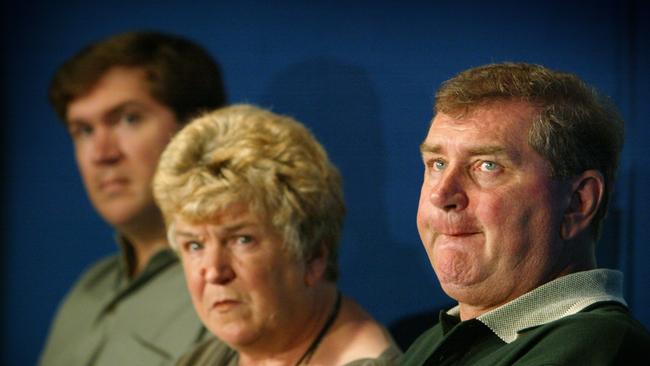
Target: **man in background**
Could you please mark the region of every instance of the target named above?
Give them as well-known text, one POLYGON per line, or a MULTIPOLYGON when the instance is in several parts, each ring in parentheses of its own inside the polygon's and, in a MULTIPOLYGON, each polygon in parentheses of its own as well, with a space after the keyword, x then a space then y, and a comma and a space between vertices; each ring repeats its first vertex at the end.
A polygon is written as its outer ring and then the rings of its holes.
POLYGON ((216 108, 225 104, 226 98, 219 66, 204 49, 189 40, 172 35, 154 32, 130 32, 111 37, 85 47, 60 67, 53 78, 49 92, 50 101, 72 139, 77 163, 88 197, 101 217, 115 229, 119 252, 92 265, 80 278, 62 302, 54 319, 40 362, 41 366, 60 365, 156 365, 173 364, 177 358, 207 334, 196 316, 186 289, 182 270, 175 255, 168 247, 163 219, 152 197, 151 182, 160 154, 170 139, 190 117, 202 111, 216 108))
POLYGON ((623 122, 614 108, 574 75, 553 71, 537 65, 506 63, 478 67, 463 72, 444 83, 436 95, 436 114, 421 148, 424 165, 424 175, 417 217, 418 231, 433 268, 444 291, 459 305, 441 314, 439 323, 419 337, 405 354, 403 365, 633 365, 643 361, 650 344, 650 335, 630 314, 622 297, 622 277, 621 272, 596 268, 595 247, 614 184, 614 178, 623 144, 623 122))

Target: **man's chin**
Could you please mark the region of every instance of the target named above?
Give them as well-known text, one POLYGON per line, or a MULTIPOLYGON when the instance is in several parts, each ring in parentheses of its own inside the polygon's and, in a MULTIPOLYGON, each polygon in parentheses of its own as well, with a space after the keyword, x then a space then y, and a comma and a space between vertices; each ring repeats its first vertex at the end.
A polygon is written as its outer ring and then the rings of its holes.
POLYGON ((134 223, 139 215, 139 210, 132 206, 130 207, 124 207, 124 205, 121 207, 116 207, 116 205, 112 205, 111 207, 103 207, 97 210, 100 217, 110 225, 116 228, 128 227, 134 223))
POLYGON ((454 261, 448 260, 447 262, 439 261, 434 267, 436 275, 444 291, 448 293, 451 292, 464 291, 475 287, 482 281, 476 270, 466 262, 459 261, 457 257, 454 261))

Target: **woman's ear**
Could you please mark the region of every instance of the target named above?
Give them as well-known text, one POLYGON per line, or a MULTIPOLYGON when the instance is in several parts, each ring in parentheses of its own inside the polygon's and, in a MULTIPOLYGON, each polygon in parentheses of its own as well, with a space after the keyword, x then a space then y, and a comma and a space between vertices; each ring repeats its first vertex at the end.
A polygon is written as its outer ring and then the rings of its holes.
POLYGON ((605 185, 603 176, 598 170, 588 170, 571 180, 571 192, 570 202, 564 214, 561 231, 562 240, 570 240, 575 238, 589 227, 602 201, 605 185))
POLYGON ((309 287, 314 287, 324 276, 326 269, 328 261, 329 256, 329 252, 326 245, 322 243, 312 257, 308 260, 306 265, 305 280, 305 284, 309 287))

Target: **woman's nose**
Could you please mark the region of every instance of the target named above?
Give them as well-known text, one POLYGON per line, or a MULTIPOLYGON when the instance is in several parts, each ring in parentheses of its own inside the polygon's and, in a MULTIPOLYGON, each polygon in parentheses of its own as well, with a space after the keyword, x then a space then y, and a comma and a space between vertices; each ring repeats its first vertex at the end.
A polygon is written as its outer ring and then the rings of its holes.
POLYGON ((227 251, 227 249, 220 248, 216 248, 208 252, 206 256, 201 273, 207 283, 218 284, 222 285, 232 281, 235 277, 235 273, 230 262, 230 255, 227 251))

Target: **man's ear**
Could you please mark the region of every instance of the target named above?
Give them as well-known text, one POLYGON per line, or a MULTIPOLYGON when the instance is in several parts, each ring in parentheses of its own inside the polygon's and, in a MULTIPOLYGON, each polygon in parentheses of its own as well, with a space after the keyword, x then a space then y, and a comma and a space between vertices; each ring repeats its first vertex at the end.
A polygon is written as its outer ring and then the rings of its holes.
POLYGON ((605 185, 603 176, 598 170, 588 170, 571 180, 571 195, 569 204, 564 214, 561 231, 562 239, 567 240, 573 239, 585 230, 591 223, 602 202, 605 185))
POLYGON ((309 287, 314 287, 324 276, 326 269, 328 261, 329 256, 329 252, 325 244, 322 243, 312 257, 312 258, 308 260, 306 265, 305 280, 305 284, 309 287))

